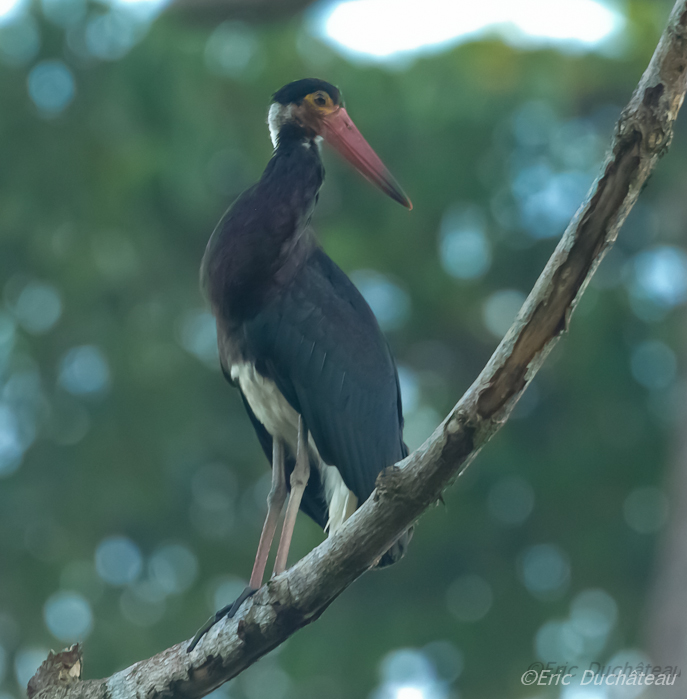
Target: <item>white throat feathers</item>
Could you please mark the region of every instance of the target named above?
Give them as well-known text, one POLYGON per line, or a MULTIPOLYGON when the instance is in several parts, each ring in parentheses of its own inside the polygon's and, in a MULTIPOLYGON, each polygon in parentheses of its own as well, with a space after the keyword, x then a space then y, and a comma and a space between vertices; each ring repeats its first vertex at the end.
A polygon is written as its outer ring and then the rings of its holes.
POLYGON ((283 105, 277 102, 274 102, 269 109, 267 121, 273 146, 276 149, 278 145, 278 135, 283 124, 292 119, 292 105, 283 105))
MULTIPOLYGON (((293 105, 285 105, 275 102, 270 106, 267 121, 270 133, 270 137, 274 148, 276 149, 278 145, 278 138, 280 130, 285 123, 293 120, 293 105)), ((319 148, 322 141, 322 137, 318 135, 313 140, 319 148)), ((308 139, 303 144, 306 149, 310 147, 311 143, 308 139)))

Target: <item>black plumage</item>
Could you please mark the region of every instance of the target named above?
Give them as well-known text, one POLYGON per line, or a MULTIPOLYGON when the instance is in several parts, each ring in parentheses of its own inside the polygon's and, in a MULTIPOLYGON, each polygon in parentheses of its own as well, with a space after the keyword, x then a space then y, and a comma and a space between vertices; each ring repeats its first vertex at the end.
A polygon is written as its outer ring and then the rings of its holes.
MULTIPOLYGON (((218 225, 205 256, 203 278, 217 318, 221 363, 228 378, 233 364, 250 361, 261 375, 273 381, 295 411, 303 416, 324 461, 338 468, 347 486, 362 502, 371 494, 378 472, 407 455, 402 440, 403 420, 396 368, 385 339, 367 302, 341 269, 321 250, 308 226, 324 176, 318 146, 305 148, 303 131, 296 128, 281 132, 279 144, 259 183, 243 193, 218 225)), ((322 495, 307 487, 302 508, 323 528, 326 522, 322 495)), ((272 452, 271 437, 251 412, 252 420, 268 459, 272 452)), ((311 469, 311 478, 317 478, 316 469, 311 469)), ((296 457, 287 450, 289 461, 296 457)))
MULTIPOLYGON (((249 585, 236 602, 219 611, 197 635, 189 649, 223 616, 232 616, 245 598, 261 586, 269 552, 288 489, 290 493, 275 564, 275 574, 284 570, 298 507, 325 529, 339 527, 355 507, 371 495, 379 472, 408 455, 403 439, 403 413, 396 365, 372 311, 350 280, 319 247, 309 225, 324 178, 319 142, 328 141, 369 180, 409 210, 413 206, 350 119, 337 87, 313 78, 289 83, 274 94, 268 121, 275 150, 259 181, 240 195, 218 224, 209 241, 201 268, 201 280, 216 319, 220 360, 225 377, 238 388, 260 443, 273 467, 267 513, 249 585)), ((410 535, 406 531, 381 558, 378 565, 391 564, 402 556, 410 535)))
POLYGON ((315 93, 320 90, 326 92, 337 106, 341 100, 341 94, 337 87, 323 80, 315 78, 307 78, 289 83, 274 93, 272 97, 272 101, 283 105, 287 105, 301 102, 307 95, 315 93))
MULTIPOLYGON (((201 270, 202 282, 216 319, 221 366, 227 379, 237 386, 261 444, 274 469, 267 516, 249 588, 230 609, 220 610, 214 620, 233 613, 243 599, 259 586, 287 489, 292 486, 274 572, 283 571, 298 506, 323 528, 339 526, 355 507, 371 495, 379 472, 408 455, 403 439, 403 419, 397 370, 389 347, 368 304, 353 284, 319 246, 309 226, 324 176, 319 143, 325 138, 377 186, 410 209, 411 203, 349 119, 337 88, 319 79, 292 82, 275 93, 268 120, 275 150, 260 180, 239 196, 220 221, 208 243, 201 270)), ((409 535, 403 535, 381 559, 381 566, 401 558, 409 535)))
MULTIPOLYGON (((347 486, 362 503, 371 494, 380 471, 407 455, 402 439, 403 418, 395 364, 372 311, 353 284, 320 248, 313 245, 297 273, 256 317, 246 322, 243 331, 248 356, 254 357, 258 372, 275 382, 279 390, 296 412, 303 416, 323 461, 337 467, 347 486)), ((322 526, 321 495, 306 487, 302 508, 322 526)), ((264 437, 260 440, 267 455, 271 457, 272 445, 264 437)), ((310 478, 318 472, 313 467, 310 478)))

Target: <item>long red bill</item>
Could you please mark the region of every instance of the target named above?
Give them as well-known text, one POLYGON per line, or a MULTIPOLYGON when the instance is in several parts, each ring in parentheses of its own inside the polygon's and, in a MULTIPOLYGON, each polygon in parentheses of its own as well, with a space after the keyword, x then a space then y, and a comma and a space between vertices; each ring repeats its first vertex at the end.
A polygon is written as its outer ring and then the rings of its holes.
POLYGON ((400 186, 354 124, 343 107, 339 107, 336 111, 323 118, 322 137, 356 168, 360 173, 394 200, 411 210, 413 205, 400 186))

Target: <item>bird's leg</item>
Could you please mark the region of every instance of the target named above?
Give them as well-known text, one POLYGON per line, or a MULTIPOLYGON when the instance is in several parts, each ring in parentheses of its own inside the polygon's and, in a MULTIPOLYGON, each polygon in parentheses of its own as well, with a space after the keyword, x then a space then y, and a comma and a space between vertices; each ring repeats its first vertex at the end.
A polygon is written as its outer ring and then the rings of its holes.
POLYGON ((291 490, 274 567, 274 575, 281 574, 286 568, 287 558, 297 515, 303 494, 309 478, 310 468, 308 449, 308 431, 302 416, 299 416, 297 453, 295 466, 290 479, 291 490))
POLYGON ((284 448, 282 440, 273 438, 273 460, 271 489, 267 497, 268 508, 267 515, 263 527, 251 577, 249 583, 249 587, 256 591, 261 586, 267 561, 278 522, 287 494, 285 469, 284 448))
POLYGON ((268 557, 281 512, 287 495, 285 470, 284 447, 282 440, 274 438, 271 488, 267 498, 268 507, 249 584, 234 602, 217 611, 197 633, 187 650, 191 652, 208 630, 224 617, 233 618, 243 602, 257 591, 261 586, 268 557))

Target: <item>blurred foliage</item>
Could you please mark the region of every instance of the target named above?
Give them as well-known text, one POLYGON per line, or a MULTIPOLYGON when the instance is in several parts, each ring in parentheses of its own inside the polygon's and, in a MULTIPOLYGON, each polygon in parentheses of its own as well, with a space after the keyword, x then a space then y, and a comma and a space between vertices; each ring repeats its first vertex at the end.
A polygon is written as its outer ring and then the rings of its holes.
MULTIPOLYGON (((314 224, 327 252, 369 292, 402 370, 409 442, 417 447, 475 378, 497 344, 499 333, 531 286, 599 168, 616 119, 651 56, 671 3, 629 2, 626 46, 613 54, 518 50, 493 39, 470 43, 391 69, 347 62, 307 34, 300 20, 251 28, 231 24, 207 29, 164 16, 122 58, 89 56, 75 34, 34 13, 35 52, 15 52, 0 64, 0 432, 0 697, 23 695, 18 683, 47 650, 86 634, 86 677, 105 676, 187 637, 248 577, 260 531, 268 469, 238 397, 217 371, 211 324, 198 289, 198 267, 210 231, 233 198, 259 176, 272 151, 264 121, 270 94, 289 80, 316 74, 342 87, 352 117, 414 201, 411 214, 376 192, 327 152, 327 178, 314 224), (239 42, 250 61, 222 51, 227 33, 239 42), (41 97, 41 81, 50 78, 63 92, 41 97)), ((657 535, 665 519, 662 491, 670 433, 685 422, 676 357, 683 354, 687 135, 681 118, 672 150, 662 162, 573 319, 570 335, 560 343, 507 425, 439 505, 422 518, 405 561, 391 569, 366 575, 314 623, 221 691, 228 697, 391 697, 383 681, 433 675, 428 697, 531 696, 519 679, 533 660, 607 660, 623 649, 638 648, 657 535), (601 589, 602 624, 586 635, 565 622, 589 601, 589 590, 601 589)), ((297 527, 291 558, 301 557, 323 538, 322 531, 302 516, 297 527)))

